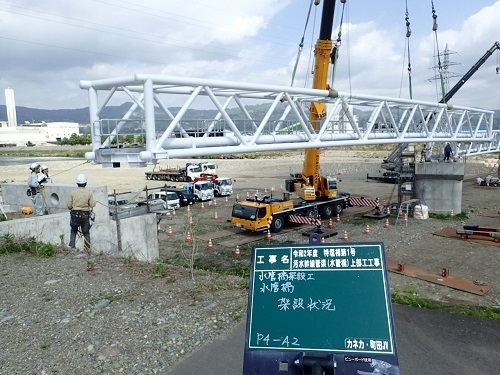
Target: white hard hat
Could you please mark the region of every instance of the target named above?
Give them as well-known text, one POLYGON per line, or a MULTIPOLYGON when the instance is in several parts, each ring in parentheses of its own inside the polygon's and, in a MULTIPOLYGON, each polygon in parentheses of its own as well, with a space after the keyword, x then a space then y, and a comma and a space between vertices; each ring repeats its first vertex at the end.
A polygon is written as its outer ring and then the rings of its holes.
POLYGON ((36 163, 32 163, 30 166, 30 169, 34 171, 36 169, 40 167, 40 166, 39 164, 35 162, 36 163))
POLYGON ((87 182, 87 176, 84 174, 79 174, 76 179, 76 183, 79 184, 86 184, 87 182))
POLYGON ((41 166, 41 171, 48 170, 49 169, 48 166, 44 165, 41 166))

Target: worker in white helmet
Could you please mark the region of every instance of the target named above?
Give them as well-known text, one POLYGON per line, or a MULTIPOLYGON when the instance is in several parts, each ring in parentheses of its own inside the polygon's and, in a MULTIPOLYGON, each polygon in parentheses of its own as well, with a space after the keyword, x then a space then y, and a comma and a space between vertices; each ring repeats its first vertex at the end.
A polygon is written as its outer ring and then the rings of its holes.
POLYGON ((40 171, 40 165, 35 162, 30 165, 31 172, 27 182, 29 187, 27 194, 31 197, 31 199, 34 205, 36 216, 43 216, 44 214, 43 207, 43 203, 41 193, 41 189, 44 187, 38 181, 38 174, 40 171))
POLYGON ((49 174, 49 170, 48 166, 44 165, 42 165, 41 168, 41 174, 40 174, 38 179, 39 183, 53 183, 52 175, 51 177, 49 174))
POLYGON ((86 251, 90 251, 90 230, 91 226, 90 221, 92 210, 95 207, 96 203, 92 193, 86 188, 87 182, 87 178, 85 174, 79 174, 76 179, 78 187, 72 191, 68 200, 67 206, 70 211, 70 225, 71 229, 69 247, 75 248, 76 235, 80 230, 83 235, 84 239, 84 248, 86 251))

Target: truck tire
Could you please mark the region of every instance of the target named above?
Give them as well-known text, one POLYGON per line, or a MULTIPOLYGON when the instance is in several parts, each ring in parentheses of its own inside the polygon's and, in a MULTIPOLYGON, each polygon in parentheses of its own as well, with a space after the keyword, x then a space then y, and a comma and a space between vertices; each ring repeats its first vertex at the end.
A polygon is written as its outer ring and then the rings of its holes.
POLYGON ((343 209, 343 203, 341 202, 335 202, 333 205, 333 210, 335 215, 340 215, 342 213, 343 209))
POLYGON ((310 210, 306 212, 306 217, 311 218, 316 218, 316 215, 314 210, 310 210))
POLYGON ((275 233, 277 233, 281 231, 284 227, 285 221, 284 223, 284 218, 281 216, 277 217, 274 217, 272 221, 270 226, 270 230, 275 233))
POLYGON ((332 217, 334 214, 334 209, 332 204, 328 204, 324 205, 322 210, 323 216, 323 218, 327 219, 332 217))

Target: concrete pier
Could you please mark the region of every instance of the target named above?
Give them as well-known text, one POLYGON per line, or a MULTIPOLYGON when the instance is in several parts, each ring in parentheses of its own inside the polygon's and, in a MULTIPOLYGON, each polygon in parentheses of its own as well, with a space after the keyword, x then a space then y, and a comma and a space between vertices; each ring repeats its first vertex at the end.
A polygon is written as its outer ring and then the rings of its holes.
POLYGON ((435 163, 415 163, 415 179, 414 186, 416 198, 420 200, 421 204, 428 206, 429 212, 440 214, 449 214, 452 210, 456 214, 461 213, 462 191, 462 185, 465 172, 465 164, 460 162, 439 162, 435 163))

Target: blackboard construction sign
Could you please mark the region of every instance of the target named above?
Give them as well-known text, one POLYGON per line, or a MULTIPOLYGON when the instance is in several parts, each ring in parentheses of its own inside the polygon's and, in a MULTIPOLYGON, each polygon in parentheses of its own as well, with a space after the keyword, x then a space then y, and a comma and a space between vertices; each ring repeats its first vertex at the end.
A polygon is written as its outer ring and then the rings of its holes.
POLYGON ((390 366, 398 366, 397 354, 383 243, 345 243, 323 244, 316 246, 299 245, 257 246, 253 248, 249 296, 245 358, 245 367, 261 353, 268 359, 274 351, 278 353, 322 353, 335 355, 336 374, 343 373, 341 369, 347 362, 360 363, 364 369, 373 371, 381 358, 385 361, 392 358, 390 366))

